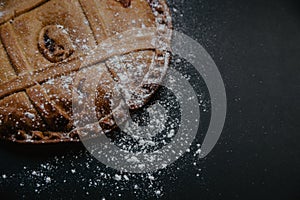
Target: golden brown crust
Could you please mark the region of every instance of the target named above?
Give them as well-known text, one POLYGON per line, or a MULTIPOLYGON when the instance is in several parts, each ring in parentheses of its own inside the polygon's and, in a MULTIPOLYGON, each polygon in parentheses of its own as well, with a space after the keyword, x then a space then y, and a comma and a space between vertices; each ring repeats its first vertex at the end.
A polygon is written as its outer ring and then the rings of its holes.
POLYGON ((4 23, 9 20, 16 17, 37 7, 47 1, 48 0, 28 0, 24 1, 18 0, 4 0, 0 2, 0 14, 1 12, 0 24, 4 23))
MULTIPOLYGON (((70 0, 66 1, 52 0, 44 4, 42 0, 38 1, 32 0, 31 5, 20 11, 18 3, 15 9, 19 9, 16 15, 6 15, 0 19, 0 23, 8 20, 15 16, 20 15, 13 20, 0 26, 0 51, 1 63, 5 71, 0 73, 0 135, 5 139, 21 143, 49 143, 77 141, 80 133, 74 128, 72 114, 72 87, 79 87, 80 81, 85 80, 86 72, 81 74, 83 67, 92 75, 96 63, 96 69, 102 69, 98 79, 102 81, 95 94, 95 101, 97 116, 100 124, 109 130, 115 126, 113 115, 125 120, 121 107, 111 110, 110 102, 107 98, 108 94, 117 96, 117 105, 123 98, 129 107, 133 109, 143 106, 157 88, 156 84, 160 83, 166 71, 169 61, 168 44, 170 37, 171 20, 167 6, 164 1, 132 1, 98 0, 85 1, 81 0, 70 0), (154 38, 159 38, 160 42, 153 44, 154 38), (144 31, 135 32, 136 28, 144 28, 144 31), (121 88, 121 93, 116 93, 116 87, 121 88), (74 77, 81 79, 77 83, 74 77)), ((84 119, 85 112, 79 113, 80 117, 84 119)))

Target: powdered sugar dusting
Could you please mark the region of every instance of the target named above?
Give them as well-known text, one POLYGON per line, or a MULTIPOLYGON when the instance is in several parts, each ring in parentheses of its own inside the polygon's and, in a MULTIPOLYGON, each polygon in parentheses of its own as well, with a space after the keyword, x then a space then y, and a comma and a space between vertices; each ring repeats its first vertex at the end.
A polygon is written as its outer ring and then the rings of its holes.
MULTIPOLYGON (((77 150, 67 151, 62 155, 55 155, 55 153, 47 158, 35 163, 30 160, 23 165, 18 167, 15 173, 3 172, 0 177, 0 184, 13 188, 21 198, 42 197, 47 193, 53 198, 59 198, 59 195, 64 194, 66 198, 91 198, 95 196, 101 199, 122 199, 126 197, 130 194, 138 199, 152 198, 161 198, 173 191, 173 187, 176 183, 181 175, 197 177, 201 178, 201 164, 198 158, 200 151, 201 143, 197 143, 186 150, 185 156, 179 159, 177 163, 173 164, 155 172, 138 174, 117 171, 107 167, 100 163, 83 148, 77 150), (70 192, 65 193, 66 188, 70 188, 70 192), (191 174, 185 174, 188 168, 191 174)), ((160 144, 168 143, 176 134, 176 126, 181 122, 176 120, 178 116, 172 115, 175 120, 168 122, 168 115, 164 110, 150 106, 140 113, 133 114, 133 118, 135 122, 141 124, 147 122, 150 126, 159 127, 160 131, 168 127, 168 131, 163 136, 161 142, 150 139, 158 132, 153 132, 149 131, 149 135, 140 135, 137 133, 131 136, 136 139, 137 143, 130 145, 126 144, 126 138, 122 138, 115 143, 124 149, 130 148, 139 150, 145 152, 154 147, 160 144)), ((165 100, 159 101, 169 108, 177 109, 171 97, 167 97, 166 93, 160 93, 157 98, 166 96, 165 100)), ((133 164, 139 164, 139 158, 132 156, 126 159, 133 164)), ((174 65, 179 66, 185 66, 183 62, 175 59, 174 65)), ((128 125, 128 130, 132 130, 138 127, 128 125)), ((56 147, 54 146, 50 148, 49 152, 54 151, 56 147)), ((139 168, 145 168, 140 163, 139 168)), ((201 97, 202 102, 207 102, 201 97)), ((201 108, 209 108, 201 105, 201 108)), ((176 86, 176 81, 172 83, 176 86)), ((40 152, 43 157, 44 152, 40 152)), ((150 160, 154 158, 149 157, 150 160)))
MULTIPOLYGON (((4 172, 1 176, 0 180, 0 184, 11 186, 16 191, 19 196, 24 198, 34 196, 39 197, 50 193, 51 198, 59 198, 58 194, 64 194, 70 198, 78 198, 83 197, 87 198, 93 194, 97 194, 98 199, 123 199, 126 195, 130 194, 138 199, 153 198, 158 198, 162 197, 172 190, 172 185, 174 185, 180 173, 185 173, 186 168, 192 168, 192 176, 201 177, 201 169, 198 157, 201 152, 199 142, 190 148, 185 151, 186 155, 174 165, 169 166, 165 165, 165 169, 150 173, 136 174, 116 171, 105 166, 100 163, 89 154, 86 150, 81 150, 67 153, 63 155, 50 156, 46 159, 42 159, 39 164, 30 162, 17 169, 17 173, 4 172), (65 194, 65 188, 69 188, 71 193, 65 194)), ((169 142, 176 134, 176 126, 180 121, 174 121, 168 124, 168 118, 171 118, 164 112, 157 112, 158 109, 151 107, 144 110, 149 114, 150 120, 147 115, 137 116, 134 124, 127 124, 126 132, 131 133, 131 137, 136 141, 135 145, 130 145, 126 144, 126 138, 122 138, 116 142, 120 147, 125 149, 131 148, 146 152, 158 146, 169 142), (148 120, 148 128, 147 135, 142 135, 138 130, 137 123, 142 123, 148 120), (166 129, 168 126, 168 131, 163 135, 161 141, 153 140, 153 136, 166 129)), ((145 165, 139 163, 139 159, 134 156, 129 156, 127 161, 137 165, 141 169, 145 168, 145 165)), ((62 87, 68 91, 71 79, 67 77, 60 77, 63 83, 62 87)), ((202 111, 209 111, 209 102, 201 99, 200 104, 202 111)), ((50 79, 45 84, 54 85, 55 79, 50 79)), ((30 112, 25 115, 30 119, 34 119, 34 115, 30 112)), ((178 66, 183 63, 180 59, 175 62, 178 66)), ((162 31, 166 28, 161 24, 158 29, 162 31)), ((139 67, 140 72, 144 67, 142 65, 139 67)), ((159 14, 156 10, 154 15, 158 16, 159 14)), ((157 60, 162 60, 162 57, 158 57, 157 60)), ((180 11, 172 9, 176 13, 180 11)), ((76 41, 84 43, 86 41, 76 41)), ((149 157, 150 160, 155 158, 149 157)), ((136 75, 140 73, 138 70, 136 75)), ((132 23, 137 23, 133 20, 132 23)), ((165 19, 170 21, 171 19, 165 19)))

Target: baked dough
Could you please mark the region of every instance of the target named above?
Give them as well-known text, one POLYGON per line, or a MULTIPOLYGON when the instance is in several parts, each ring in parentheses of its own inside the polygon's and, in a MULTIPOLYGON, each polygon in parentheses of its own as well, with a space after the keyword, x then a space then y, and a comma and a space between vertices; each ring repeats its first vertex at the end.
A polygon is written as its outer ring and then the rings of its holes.
MULTIPOLYGON (((171 19, 168 8, 164 0, 88 0, 52 0, 48 1, 40 0, 19 1, 15 0, 0 1, 0 106, 0 133, 1 139, 22 143, 51 143, 75 141, 79 141, 78 132, 74 125, 72 106, 72 88, 79 87, 81 83, 78 79, 86 81, 86 73, 93 74, 96 70, 99 75, 100 84, 97 88, 95 99, 97 115, 100 125, 106 130, 110 130, 116 126, 112 113, 121 114, 111 109, 109 95, 114 94, 117 98, 117 103, 123 100, 130 109, 136 109, 144 105, 155 91, 165 74, 169 63, 169 44, 171 36, 171 19), (118 93, 117 88, 123 90, 118 93)), ((83 91, 90 88, 82 88, 83 91)), ((84 119, 84 113, 80 116, 84 119)))

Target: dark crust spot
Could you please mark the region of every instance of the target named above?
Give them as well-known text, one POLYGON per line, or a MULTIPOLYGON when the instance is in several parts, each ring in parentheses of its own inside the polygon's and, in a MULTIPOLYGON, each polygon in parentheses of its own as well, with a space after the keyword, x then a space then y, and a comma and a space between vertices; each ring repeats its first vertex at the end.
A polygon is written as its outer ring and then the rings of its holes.
POLYGON ((115 0, 121 3, 125 8, 129 7, 131 4, 131 0, 115 0))
POLYGON ((66 59, 72 55, 74 51, 73 45, 71 40, 68 34, 62 27, 55 25, 50 25, 45 27, 41 30, 39 38, 38 45, 40 51, 47 60, 54 63, 62 61, 66 59))

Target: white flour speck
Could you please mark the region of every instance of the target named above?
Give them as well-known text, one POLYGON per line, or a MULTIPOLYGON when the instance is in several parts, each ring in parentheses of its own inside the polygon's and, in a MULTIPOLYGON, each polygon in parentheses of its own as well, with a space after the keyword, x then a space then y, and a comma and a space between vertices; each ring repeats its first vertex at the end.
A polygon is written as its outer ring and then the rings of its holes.
POLYGON ((45 182, 47 183, 51 183, 51 178, 50 177, 46 177, 45 182))

